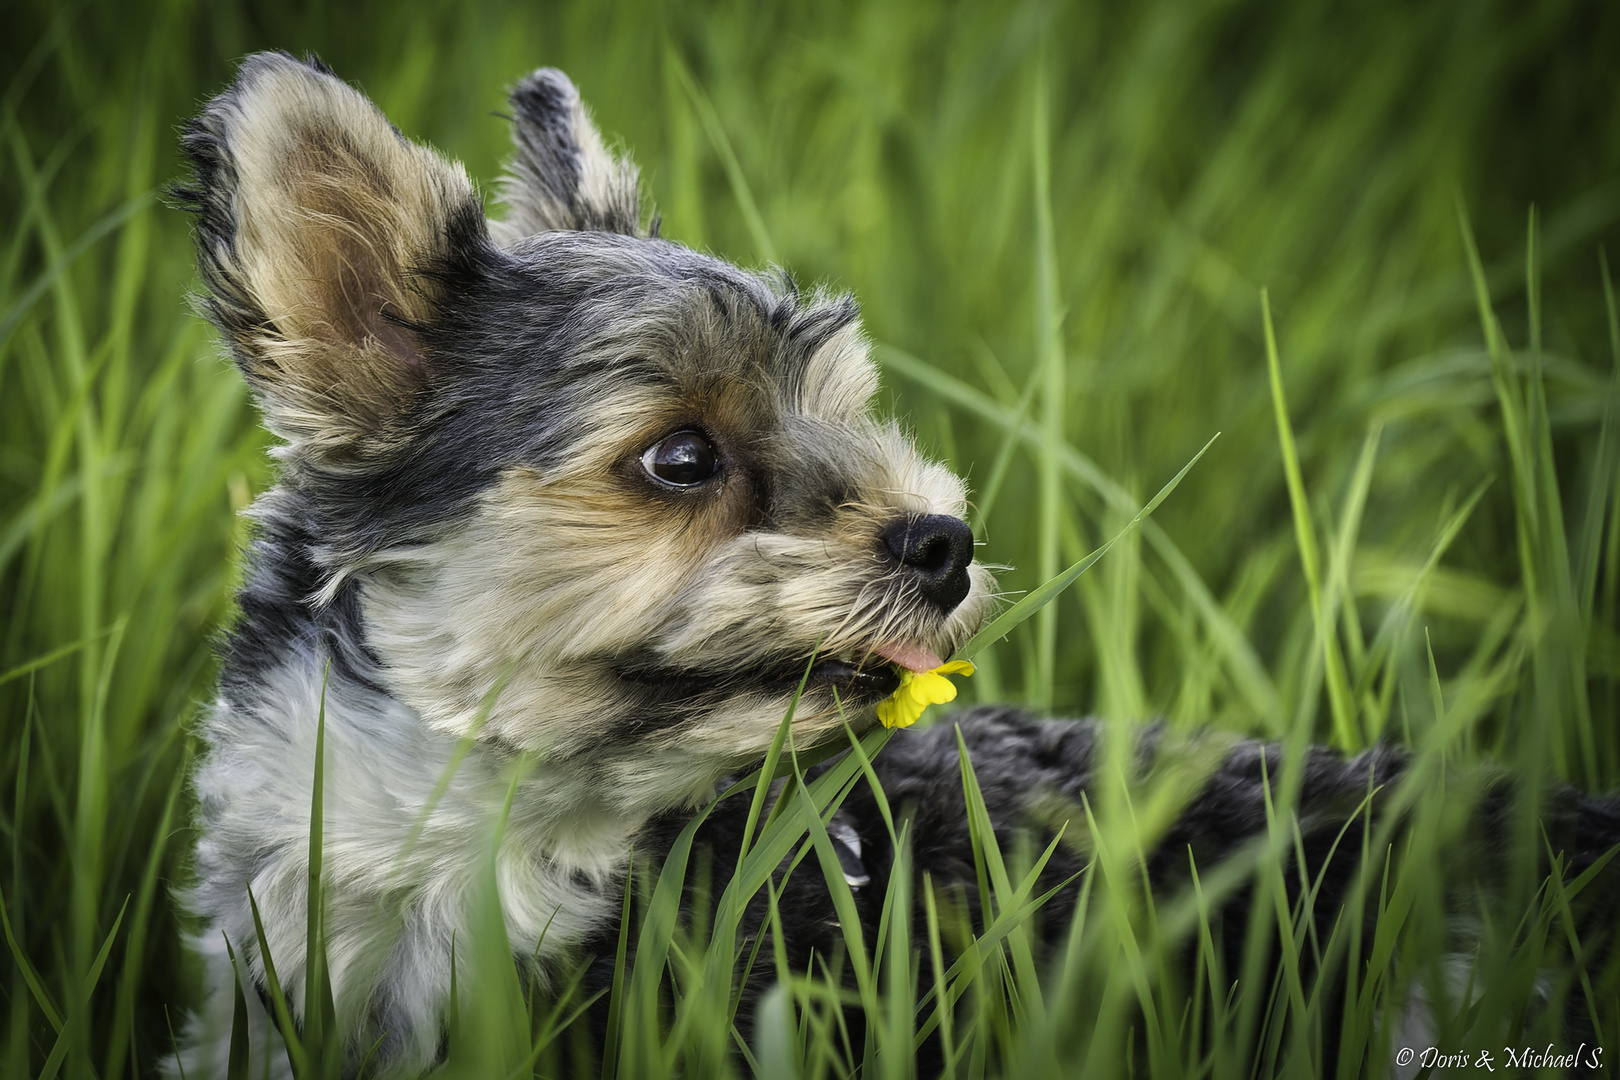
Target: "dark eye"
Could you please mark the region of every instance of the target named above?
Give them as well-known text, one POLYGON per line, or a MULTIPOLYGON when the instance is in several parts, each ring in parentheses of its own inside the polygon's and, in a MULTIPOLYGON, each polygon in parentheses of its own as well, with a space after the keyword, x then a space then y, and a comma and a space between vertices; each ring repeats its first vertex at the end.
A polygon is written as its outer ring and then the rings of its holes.
POLYGON ((661 482, 678 487, 690 487, 698 485, 711 478, 719 469, 714 449, 706 437, 697 431, 685 430, 669 435, 646 450, 640 459, 647 473, 661 482))

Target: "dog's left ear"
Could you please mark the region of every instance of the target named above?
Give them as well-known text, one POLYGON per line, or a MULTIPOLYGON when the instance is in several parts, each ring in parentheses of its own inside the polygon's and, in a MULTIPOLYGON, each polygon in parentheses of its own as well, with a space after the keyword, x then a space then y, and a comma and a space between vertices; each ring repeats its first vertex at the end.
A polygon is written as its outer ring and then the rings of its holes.
POLYGON ((492 224, 497 236, 508 243, 551 230, 593 230, 640 236, 640 205, 635 164, 610 153, 588 115, 572 82, 561 72, 550 68, 537 70, 517 84, 510 97, 516 153, 503 180, 501 200, 509 207, 505 220, 492 224))

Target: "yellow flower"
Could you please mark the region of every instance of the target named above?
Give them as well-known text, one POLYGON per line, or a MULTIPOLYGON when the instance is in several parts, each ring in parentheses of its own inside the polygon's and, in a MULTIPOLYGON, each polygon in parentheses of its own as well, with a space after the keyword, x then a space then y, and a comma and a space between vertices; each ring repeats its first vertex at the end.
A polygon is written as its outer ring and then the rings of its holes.
POLYGON ((950 661, 928 672, 917 673, 902 669, 900 684, 892 696, 877 705, 877 716, 884 726, 892 728, 912 726, 930 704, 953 701, 957 693, 956 686, 944 676, 951 674, 970 676, 974 673, 974 666, 966 661, 950 661))

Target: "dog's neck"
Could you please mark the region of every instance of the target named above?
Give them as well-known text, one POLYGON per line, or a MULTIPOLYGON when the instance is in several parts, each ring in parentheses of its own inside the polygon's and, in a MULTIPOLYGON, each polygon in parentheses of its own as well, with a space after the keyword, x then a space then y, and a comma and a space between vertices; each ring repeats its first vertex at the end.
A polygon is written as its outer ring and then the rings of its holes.
MULTIPOLYGON (((254 930, 239 901, 241 881, 250 882, 262 907, 299 907, 299 912, 266 913, 273 955, 285 984, 302 965, 303 938, 275 931, 301 927, 318 729, 324 716, 322 839, 327 872, 343 882, 330 892, 328 922, 371 938, 397 933, 401 905, 407 909, 406 932, 433 940, 432 952, 448 966, 452 935, 466 932, 473 883, 489 878, 492 855, 513 951, 542 959, 567 956, 616 915, 618 886, 637 835, 652 817, 711 792, 717 777, 691 776, 684 794, 634 784, 635 756, 545 759, 486 739, 457 737, 434 729, 387 690, 387 672, 364 645, 363 612, 349 587, 322 606, 308 603, 314 572, 298 539, 266 528, 252 546, 238 624, 227 641, 220 696, 203 732, 215 749, 196 778, 204 822, 194 907, 220 917, 232 942, 252 942, 254 930)), ((334 940, 333 978, 372 978, 362 967, 378 962, 334 940)))

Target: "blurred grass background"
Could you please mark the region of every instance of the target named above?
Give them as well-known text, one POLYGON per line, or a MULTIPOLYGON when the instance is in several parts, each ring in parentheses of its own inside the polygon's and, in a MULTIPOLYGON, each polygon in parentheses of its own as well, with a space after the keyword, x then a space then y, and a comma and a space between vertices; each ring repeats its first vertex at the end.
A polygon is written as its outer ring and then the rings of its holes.
POLYGON ((231 79, 235 61, 254 49, 312 50, 368 93, 404 132, 461 159, 488 189, 508 149, 503 88, 540 64, 567 70, 608 135, 633 152, 668 236, 752 266, 772 262, 860 297, 894 411, 974 482, 982 558, 1009 566, 1003 586, 1025 591, 1103 540, 1218 430, 1224 435, 1152 522, 986 660, 967 695, 1116 718, 1164 717, 1277 736, 1300 729, 1350 747, 1445 727, 1448 753, 1492 755, 1602 790, 1619 784, 1620 556, 1614 432, 1616 346, 1599 253, 1620 251, 1620 8, 1597 0, 1362 5, 1204 0, 1118 4, 727 3, 56 4, 19 0, 0 17, 0 740, 7 956, 0 964, 6 1076, 148 1074, 192 991, 167 890, 185 875, 187 722, 211 691, 211 638, 227 618, 240 511, 270 480, 265 444, 239 380, 183 299, 196 286, 185 217, 161 204, 160 189, 180 174, 176 128, 231 79), (1291 499, 1263 330, 1261 288, 1268 289, 1300 480, 1291 499), (1481 320, 1458 207, 1476 242, 1495 319, 1481 320))

